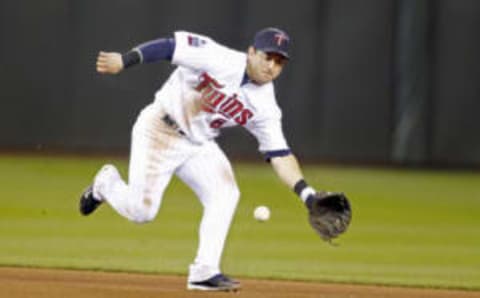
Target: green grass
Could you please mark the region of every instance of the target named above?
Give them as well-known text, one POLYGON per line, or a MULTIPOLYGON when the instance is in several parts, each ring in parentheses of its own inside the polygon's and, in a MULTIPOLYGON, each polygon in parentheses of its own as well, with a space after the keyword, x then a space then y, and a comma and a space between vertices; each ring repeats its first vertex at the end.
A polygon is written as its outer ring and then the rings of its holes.
MULTIPOLYGON (((278 181, 267 164, 234 164, 242 196, 225 251, 223 265, 224 272, 236 276, 247 277, 364 283, 480 290, 480 173, 462 172, 375 169, 344 167, 304 166, 304 172, 310 184, 322 188, 345 191, 352 200, 353 219, 350 231, 338 240, 339 246, 335 247, 322 242, 310 228, 306 220, 306 211, 298 199, 278 181), (257 223, 251 216, 256 205, 268 205, 272 212, 272 219, 265 223, 257 223)), ((156 221, 143 225, 133 224, 117 215, 107 206, 103 206, 90 217, 79 216, 77 209, 77 197, 103 163, 114 161, 125 175, 127 164, 126 160, 110 160, 103 158, 87 158, 19 157, 4 155, 0 157, 0 265, 53 267, 158 273, 186 274, 187 267, 195 255, 197 242, 197 227, 202 209, 192 192, 177 179, 171 181, 156 221)))

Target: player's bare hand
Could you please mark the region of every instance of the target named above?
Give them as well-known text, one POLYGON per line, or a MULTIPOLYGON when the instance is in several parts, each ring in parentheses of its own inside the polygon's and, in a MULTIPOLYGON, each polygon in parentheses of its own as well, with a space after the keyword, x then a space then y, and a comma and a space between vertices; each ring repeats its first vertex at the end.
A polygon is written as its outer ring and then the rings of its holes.
POLYGON ((106 52, 100 51, 97 58, 96 66, 97 72, 101 73, 102 74, 116 74, 122 71, 123 69, 123 63, 121 54, 116 52, 106 52))

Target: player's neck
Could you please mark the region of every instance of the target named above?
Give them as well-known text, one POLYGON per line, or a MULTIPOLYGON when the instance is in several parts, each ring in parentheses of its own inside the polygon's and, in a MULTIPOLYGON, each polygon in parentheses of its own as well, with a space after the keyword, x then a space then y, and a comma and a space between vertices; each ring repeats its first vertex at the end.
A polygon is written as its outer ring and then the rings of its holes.
POLYGON ((249 73, 245 72, 242 80, 241 85, 242 86, 251 82, 253 82, 248 75, 248 74, 249 73))

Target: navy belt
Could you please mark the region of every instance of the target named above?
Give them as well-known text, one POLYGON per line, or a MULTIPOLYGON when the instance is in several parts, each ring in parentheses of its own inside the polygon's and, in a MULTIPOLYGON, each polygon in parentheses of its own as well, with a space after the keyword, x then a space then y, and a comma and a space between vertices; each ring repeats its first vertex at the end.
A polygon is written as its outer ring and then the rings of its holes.
POLYGON ((181 129, 177 123, 170 115, 167 114, 162 117, 162 121, 177 132, 178 133, 183 136, 186 136, 186 133, 181 129))

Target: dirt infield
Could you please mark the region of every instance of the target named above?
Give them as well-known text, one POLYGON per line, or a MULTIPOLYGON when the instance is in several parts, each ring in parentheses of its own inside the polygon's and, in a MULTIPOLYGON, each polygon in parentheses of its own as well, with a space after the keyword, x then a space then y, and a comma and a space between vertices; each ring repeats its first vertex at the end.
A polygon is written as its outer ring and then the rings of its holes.
POLYGON ((145 275, 138 274, 116 273, 20 268, 0 268, 0 297, 17 298, 48 298, 75 298, 80 297, 97 298, 101 297, 124 298, 164 298, 193 297, 197 298, 210 297, 220 298, 225 297, 256 297, 267 298, 271 297, 330 298, 366 298, 385 297, 420 298, 437 297, 452 298, 459 297, 466 298, 480 297, 480 292, 475 292, 451 290, 440 290, 369 286, 283 281, 240 279, 243 289, 235 293, 220 293, 190 292, 185 289, 185 277, 177 276, 145 275))

